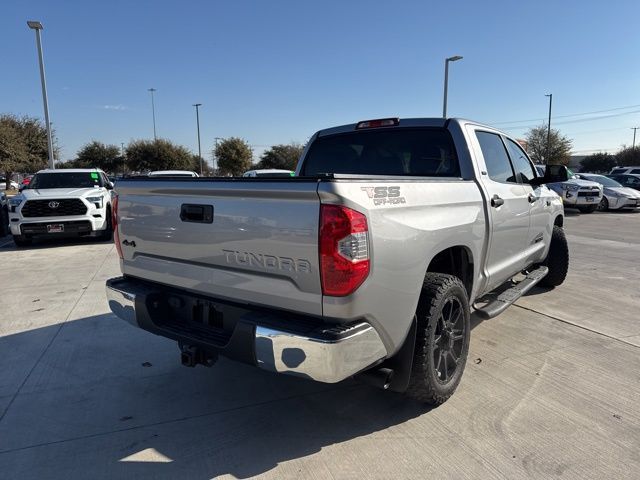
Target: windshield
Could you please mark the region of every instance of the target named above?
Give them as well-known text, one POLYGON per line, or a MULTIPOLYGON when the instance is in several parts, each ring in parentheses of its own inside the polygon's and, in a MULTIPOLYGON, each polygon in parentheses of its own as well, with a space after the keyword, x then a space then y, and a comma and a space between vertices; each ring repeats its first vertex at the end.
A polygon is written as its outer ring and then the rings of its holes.
POLYGON ((83 188, 102 187, 103 185, 99 172, 65 172, 63 173, 39 173, 34 176, 30 183, 30 188, 35 189, 72 188, 83 188))
POLYGON ((359 131, 319 137, 313 144, 305 160, 302 175, 312 176, 324 173, 378 175, 460 177, 460 169, 455 149, 449 132, 442 128, 393 128, 386 130, 377 129, 366 131, 359 131))
POLYGON ((618 182, 614 180, 604 176, 600 175, 584 175, 584 174, 580 177, 586 180, 593 181, 607 187, 621 187, 622 185, 618 182))

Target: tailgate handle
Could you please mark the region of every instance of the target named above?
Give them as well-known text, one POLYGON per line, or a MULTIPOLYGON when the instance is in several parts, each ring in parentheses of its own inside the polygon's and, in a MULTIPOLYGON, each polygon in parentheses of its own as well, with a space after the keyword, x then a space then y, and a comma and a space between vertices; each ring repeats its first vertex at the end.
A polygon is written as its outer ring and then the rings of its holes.
POLYGON ((186 204, 182 204, 180 214, 180 218, 183 222, 202 223, 212 223, 214 210, 212 205, 186 204))

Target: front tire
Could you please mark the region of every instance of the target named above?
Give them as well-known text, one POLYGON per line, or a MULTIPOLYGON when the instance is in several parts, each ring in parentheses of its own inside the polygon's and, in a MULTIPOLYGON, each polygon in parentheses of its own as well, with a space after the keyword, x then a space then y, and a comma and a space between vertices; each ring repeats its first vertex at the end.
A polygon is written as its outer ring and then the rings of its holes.
POLYGON ((416 344, 411 375, 406 394, 416 400, 434 405, 440 405, 450 398, 460 382, 465 366, 468 353, 470 334, 470 312, 467 292, 460 279, 451 275, 435 273, 426 273, 416 313, 418 321, 416 339, 416 344))
POLYGON ((14 243, 17 247, 26 247, 31 245, 32 243, 32 238, 27 237, 22 235, 13 235, 13 239, 14 243))
POLYGON ((606 197, 604 195, 601 201, 598 206, 598 210, 601 211, 608 211, 609 209, 609 203, 606 197))
POLYGON ((112 238, 113 229, 112 222, 111 210, 109 206, 106 210, 106 216, 107 224, 105 229, 100 235, 100 239, 106 241, 110 241, 112 238))
POLYGON ((569 260, 569 254, 568 245, 564 231, 560 226, 554 226, 553 228, 550 246, 548 254, 542 265, 546 266, 549 270, 546 276, 540 281, 540 285, 552 288, 561 285, 564 281, 568 272, 569 260))

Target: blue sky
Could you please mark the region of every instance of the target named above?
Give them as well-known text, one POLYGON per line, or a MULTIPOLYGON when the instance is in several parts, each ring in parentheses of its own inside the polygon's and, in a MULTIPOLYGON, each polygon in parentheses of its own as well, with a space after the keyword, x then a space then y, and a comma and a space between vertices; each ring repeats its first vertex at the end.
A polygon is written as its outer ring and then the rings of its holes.
POLYGON ((153 136, 149 87, 156 88, 156 114, 158 135, 197 150, 194 103, 200 103, 203 156, 208 157, 215 137, 239 136, 249 141, 258 156, 268 145, 293 141, 304 142, 317 129, 369 118, 439 116, 442 108, 443 61, 447 56, 463 55, 465 59, 450 65, 449 114, 492 123, 519 137, 532 125, 543 123, 548 107, 546 92, 554 94, 553 124, 574 140, 575 153, 616 148, 632 142, 632 126, 640 126, 639 1, 499 1, 438 2, 416 1, 184 1, 4 1, 0 18, 0 111, 43 117, 35 40, 25 21, 36 18, 44 24, 43 39, 51 118, 65 159, 72 158, 80 146, 93 139, 116 144, 153 136))

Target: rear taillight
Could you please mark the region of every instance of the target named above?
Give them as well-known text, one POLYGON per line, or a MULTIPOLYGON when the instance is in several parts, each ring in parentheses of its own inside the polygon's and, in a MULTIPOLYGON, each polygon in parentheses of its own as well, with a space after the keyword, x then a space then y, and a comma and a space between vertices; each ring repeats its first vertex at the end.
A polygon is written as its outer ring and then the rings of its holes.
POLYGON ((119 196, 115 195, 112 202, 112 211, 111 209, 112 220, 113 236, 117 252, 121 260, 123 257, 122 249, 119 237, 118 209, 118 197, 119 196))
POLYGON ((366 217, 361 213, 346 207, 334 205, 321 205, 319 238, 320 268, 322 290, 324 295, 335 296, 345 296, 354 292, 364 281, 369 274, 370 264, 368 238, 368 226, 366 217))

